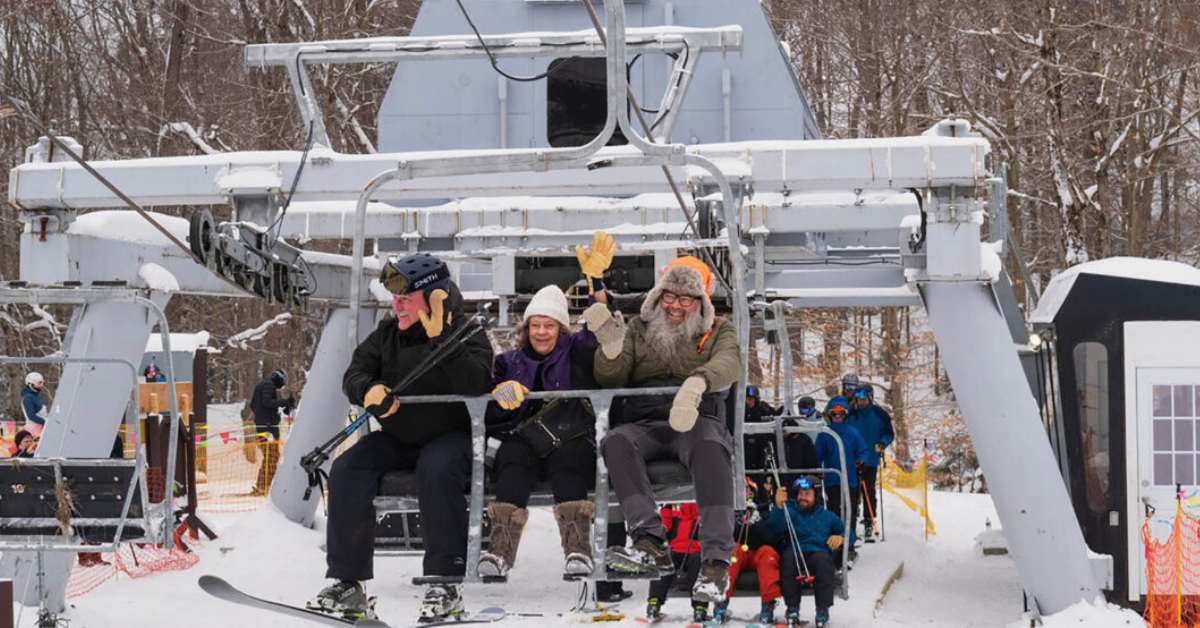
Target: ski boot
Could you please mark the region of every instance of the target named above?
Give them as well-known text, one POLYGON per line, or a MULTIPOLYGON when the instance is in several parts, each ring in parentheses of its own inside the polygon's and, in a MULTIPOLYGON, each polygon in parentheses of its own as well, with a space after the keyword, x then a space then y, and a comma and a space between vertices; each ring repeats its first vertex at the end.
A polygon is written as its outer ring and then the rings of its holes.
POLYGON ((864 523, 864 527, 863 538, 865 543, 875 543, 876 541, 874 534, 874 531, 872 523, 868 521, 869 522, 864 523))
POLYGON ((618 603, 633 596, 633 592, 624 590, 621 581, 597 581, 595 588, 596 601, 602 603, 618 603))
POLYGON ((814 624, 815 628, 827 628, 829 621, 829 614, 828 609, 818 608, 816 614, 814 624))
POLYGON ((305 607, 310 610, 344 618, 349 620, 374 619, 374 598, 368 598, 361 583, 353 581, 340 580, 320 591, 315 598, 307 602, 305 607))
POLYGON ((728 622, 730 620, 728 608, 729 604, 729 599, 724 599, 714 605, 711 619, 713 623, 723 624, 728 622))
POLYGON ((799 607, 790 607, 786 609, 785 618, 785 625, 789 628, 797 628, 803 625, 799 616, 799 607))
POLYGON ((774 625, 775 621, 774 617, 776 602, 775 600, 763 601, 761 607, 758 617, 758 623, 766 625, 774 625))
POLYGON ((724 600, 725 592, 728 588, 728 581, 729 565, 723 561, 715 560, 708 560, 703 563, 696 581, 692 590, 692 598, 699 601, 719 603, 724 600))
POLYGON ((656 598, 648 598, 645 617, 648 623, 657 623, 663 619, 663 614, 661 608, 661 602, 656 598))
POLYGON ((464 613, 461 585, 450 584, 442 585, 431 585, 427 590, 419 610, 419 623, 426 623, 444 621, 457 618, 464 613))
POLYGON ((674 566, 665 542, 649 535, 645 535, 635 540, 631 548, 619 547, 610 548, 606 555, 606 567, 621 573, 662 577, 674 573, 674 566))
POLYGON ((698 624, 702 624, 709 620, 708 609, 708 605, 707 601, 696 600, 692 600, 693 623, 698 624))

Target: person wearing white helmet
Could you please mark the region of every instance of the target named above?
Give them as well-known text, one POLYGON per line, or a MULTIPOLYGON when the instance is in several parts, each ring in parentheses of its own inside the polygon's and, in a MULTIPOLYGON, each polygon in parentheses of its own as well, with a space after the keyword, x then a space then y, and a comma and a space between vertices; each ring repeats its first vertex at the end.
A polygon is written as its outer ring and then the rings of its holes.
POLYGON ((30 432, 33 436, 38 436, 42 433, 48 414, 48 405, 43 401, 41 394, 44 388, 44 378, 39 372, 30 372, 25 378, 25 385, 22 390, 22 409, 25 420, 24 429, 30 432))

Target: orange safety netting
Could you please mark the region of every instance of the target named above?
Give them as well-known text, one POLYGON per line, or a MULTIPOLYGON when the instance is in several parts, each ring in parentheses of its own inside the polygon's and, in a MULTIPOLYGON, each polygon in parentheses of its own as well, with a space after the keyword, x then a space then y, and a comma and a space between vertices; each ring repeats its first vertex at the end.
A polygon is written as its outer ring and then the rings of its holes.
POLYGON ((158 572, 187 570, 199 561, 199 555, 175 548, 161 549, 149 544, 123 544, 116 554, 80 554, 80 562, 72 572, 68 581, 66 593, 66 598, 75 598, 88 593, 123 574, 130 578, 140 578, 158 572))
MULTIPOLYGON (((236 513, 256 510, 264 501, 283 449, 284 441, 277 441, 263 433, 257 433, 248 427, 244 429, 195 434, 197 513, 203 521, 206 514, 236 513)), ((116 554, 81 554, 68 580, 67 597, 74 598, 84 595, 123 574, 131 578, 138 578, 161 572, 189 569, 199 561, 199 556, 187 550, 196 547, 206 539, 184 526, 179 526, 175 533, 175 547, 159 548, 150 544, 123 544, 116 554)), ((149 468, 147 474, 147 496, 152 505, 160 503, 164 496, 164 478, 160 468, 149 468)), ((186 498, 183 484, 176 483, 176 503, 181 507, 186 498)), ((127 455, 132 455, 132 443, 127 448, 127 455)))
POLYGON ((1151 532, 1149 519, 1143 526, 1142 530, 1146 562, 1147 594, 1144 617, 1151 627, 1200 626, 1200 520, 1183 509, 1181 502, 1177 500, 1173 522, 1169 534, 1164 540, 1156 539, 1151 532))

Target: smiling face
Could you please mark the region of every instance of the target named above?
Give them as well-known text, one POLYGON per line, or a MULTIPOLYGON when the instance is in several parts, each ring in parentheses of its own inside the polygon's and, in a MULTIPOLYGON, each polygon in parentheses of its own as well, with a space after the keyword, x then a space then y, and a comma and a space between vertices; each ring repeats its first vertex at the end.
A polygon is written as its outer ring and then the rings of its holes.
POLYGON ((663 291, 659 301, 659 306, 668 322, 674 325, 679 325, 698 312, 701 306, 700 299, 692 296, 680 295, 667 291, 663 291))
POLYGON ((561 326, 559 322, 547 316, 535 315, 528 320, 528 337, 530 345, 537 354, 544 356, 549 354, 554 350, 561 332, 561 326))
POLYGON ((796 498, 797 505, 803 510, 807 510, 813 507, 815 503, 815 490, 811 488, 806 489, 800 489, 797 491, 796 498))
POLYGON ((392 310, 397 318, 397 324, 400 331, 405 331, 419 322, 418 313, 430 313, 423 291, 418 291, 404 295, 393 295, 392 302, 392 310))

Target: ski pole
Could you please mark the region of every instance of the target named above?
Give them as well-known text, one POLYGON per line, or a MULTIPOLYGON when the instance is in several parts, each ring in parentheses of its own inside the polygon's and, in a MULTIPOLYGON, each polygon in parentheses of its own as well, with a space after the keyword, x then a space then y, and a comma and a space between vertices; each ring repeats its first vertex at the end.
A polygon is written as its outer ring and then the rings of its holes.
POLYGON ((886 542, 886 528, 884 520, 884 508, 882 503, 885 491, 883 482, 886 469, 886 450, 880 458, 880 475, 877 482, 877 486, 879 511, 879 529, 881 541, 886 542))
MULTIPOLYGON (((389 394, 396 394, 402 392, 450 353, 460 347, 476 333, 485 329, 487 322, 485 318, 477 316, 466 324, 453 331, 445 341, 439 344, 398 383, 389 389, 389 394)), ((310 498, 313 488, 321 485, 327 474, 321 467, 331 456, 333 451, 353 434, 373 416, 370 412, 364 411, 354 421, 334 435, 328 440, 301 458, 300 465, 308 477, 308 485, 303 496, 304 502, 310 498)))
MULTIPOLYGON (((790 517, 790 513, 785 501, 783 510, 788 531, 789 542, 794 554, 793 559, 798 572, 796 579, 808 583, 813 582, 814 578, 809 571, 790 517), (802 571, 803 575, 799 575, 802 571)), ((768 445, 766 454, 776 486, 776 491, 782 488, 773 446, 768 445)), ((776 497, 772 496, 773 502, 776 497)))

